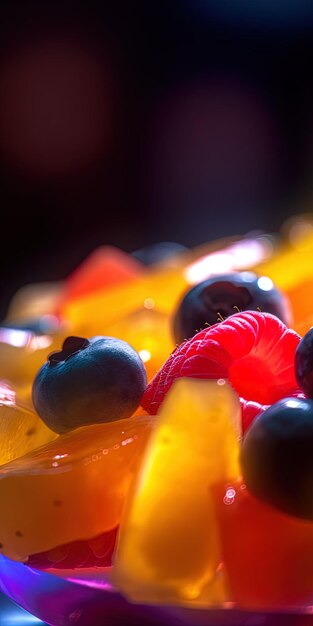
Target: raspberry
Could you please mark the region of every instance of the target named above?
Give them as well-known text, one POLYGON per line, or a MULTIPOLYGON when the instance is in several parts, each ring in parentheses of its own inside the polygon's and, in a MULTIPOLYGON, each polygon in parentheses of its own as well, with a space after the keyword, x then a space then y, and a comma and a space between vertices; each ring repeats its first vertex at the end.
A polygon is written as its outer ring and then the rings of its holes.
POLYGON ((177 347, 148 386, 141 402, 143 408, 150 414, 156 414, 167 392, 176 378, 183 377, 214 378, 228 378, 236 391, 245 400, 267 405, 294 393, 297 388, 294 370, 294 355, 300 339, 296 332, 288 328, 277 318, 270 314, 252 311, 232 315, 224 321, 201 331, 177 347))
MULTIPOLYGON (((243 436, 259 414, 264 412, 270 405, 263 405, 257 402, 252 401, 248 401, 243 398, 240 398, 241 411, 242 417, 242 430, 243 436)), ((301 389, 298 388, 288 393, 287 396, 302 399, 306 398, 306 396, 301 389)))
POLYGON ((253 401, 247 401, 240 397, 241 412, 242 416, 242 433, 244 434, 253 422, 258 415, 265 410, 266 410, 267 406, 253 401))

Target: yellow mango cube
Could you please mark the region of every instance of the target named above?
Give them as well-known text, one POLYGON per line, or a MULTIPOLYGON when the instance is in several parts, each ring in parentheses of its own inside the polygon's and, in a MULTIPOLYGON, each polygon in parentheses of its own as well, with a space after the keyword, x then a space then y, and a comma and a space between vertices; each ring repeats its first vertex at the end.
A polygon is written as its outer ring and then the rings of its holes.
POLYGON ((239 475, 238 463, 240 428, 240 409, 238 397, 230 386, 224 380, 212 381, 187 378, 175 381, 164 402, 157 420, 157 426, 147 446, 139 475, 122 522, 113 578, 119 588, 132 600, 148 602, 187 602, 199 598, 207 585, 212 585, 214 592, 212 596, 206 594, 206 603, 215 603, 223 594, 216 591, 216 580, 220 559, 219 539, 210 487, 222 480, 231 480, 239 475))

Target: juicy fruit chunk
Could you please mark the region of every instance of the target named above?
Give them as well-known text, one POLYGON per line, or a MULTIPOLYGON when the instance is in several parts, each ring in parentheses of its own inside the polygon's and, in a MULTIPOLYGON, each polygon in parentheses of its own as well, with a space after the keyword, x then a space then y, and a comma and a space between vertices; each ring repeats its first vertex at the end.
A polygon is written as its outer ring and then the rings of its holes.
POLYGON ((68 337, 63 344, 62 350, 51 354, 38 373, 33 385, 33 403, 40 416, 52 430, 61 433, 92 423, 100 423, 129 417, 136 409, 146 386, 146 374, 143 362, 136 351, 128 343, 113 337, 94 337, 90 340, 77 337, 68 337))
POLYGON ((250 311, 233 315, 224 321, 198 333, 189 340, 183 343, 174 351, 158 373, 148 386, 141 402, 142 406, 151 414, 155 414, 175 379, 181 377, 206 378, 227 378, 239 395, 245 399, 265 404, 270 404, 293 392, 297 386, 294 370, 294 354, 300 338, 294 331, 289 329, 277 318, 270 314, 250 311))
POLYGON ((298 383, 303 390, 309 397, 313 398, 313 328, 311 328, 301 340, 297 348, 295 356, 295 372, 298 383))
POLYGON ((143 276, 135 281, 131 281, 124 285, 110 289, 102 290, 93 294, 68 302, 64 308, 63 314, 65 319, 69 319, 76 331, 83 335, 102 334, 107 325, 112 324, 142 308, 147 299, 154 301, 156 310, 162 313, 168 314, 172 312, 178 298, 187 285, 181 269, 164 269, 146 271, 143 276))
POLYGON ((48 355, 52 350, 61 340, 61 336, 55 337, 44 335, 37 336, 32 332, 24 330, 10 329, 0 330, 0 378, 8 380, 16 386, 31 384, 36 374, 45 361, 48 355))
POLYGON ((313 524, 284 514, 259 500, 250 493, 242 481, 222 486, 215 492, 223 558, 229 582, 231 599, 244 608, 269 609, 296 607, 310 605, 312 601, 313 563, 313 524))
POLYGON ((19 403, 16 398, 16 394, 13 388, 6 383, 0 383, 0 430, 1 434, 0 441, 0 465, 7 463, 37 448, 38 447, 56 439, 57 435, 48 428, 36 414, 35 412, 19 403))
POLYGON ((73 541, 93 538, 119 524, 122 509, 128 489, 151 430, 154 421, 150 418, 137 416, 115 422, 84 427, 59 437, 57 440, 5 465, 0 468, 0 535, 1 551, 11 558, 18 560, 26 560, 29 555, 40 553, 73 541))
POLYGON ((276 316, 288 325, 291 317, 287 302, 283 294, 276 289, 270 278, 263 276, 259 277, 251 272, 238 272, 229 274, 212 277, 196 285, 186 293, 175 314, 173 323, 175 340, 179 343, 191 337, 205 326, 214 324, 220 319, 226 318, 238 311, 251 310, 259 310, 270 313, 276 316))
POLYGON ((94 292, 101 289, 107 288, 124 283, 137 278, 142 274, 142 267, 139 261, 135 260, 132 256, 116 248, 109 246, 104 246, 95 250, 70 276, 65 283, 63 296, 65 301, 69 301, 94 292))
POLYGON ((294 319, 297 326, 303 320, 312 313, 312 302, 309 296, 312 290, 313 283, 312 278, 313 246, 313 236, 310 228, 306 228, 300 245, 288 245, 281 249, 268 261, 259 266, 258 271, 270 276, 275 283, 287 296, 291 304, 294 319))
POLYGON ((261 499, 292 515, 313 521, 313 399, 288 398, 278 402, 270 407, 257 417, 245 436, 241 452, 241 462, 244 480, 252 493, 261 499))
POLYGON ((133 599, 144 601, 171 602, 197 599, 206 585, 213 583, 219 563, 218 531, 209 486, 220 480, 238 476, 239 433, 240 409, 237 396, 225 381, 205 381, 184 379, 176 382, 166 399, 156 423, 156 429, 147 447, 132 497, 121 525, 115 570, 115 577, 118 587, 133 599))
POLYGON ((10 303, 6 319, 7 322, 29 319, 49 315, 58 308, 63 286, 62 282, 50 282, 37 283, 26 285, 20 288, 13 297, 10 303))
POLYGON ((115 547, 118 527, 116 527, 90 540, 77 541, 66 544, 38 554, 30 555, 26 564, 37 569, 69 569, 99 567, 109 567, 112 563, 113 552, 115 547))
POLYGON ((128 342, 139 354, 145 365, 148 380, 152 379, 174 348, 174 344, 171 336, 170 319, 167 315, 156 310, 154 300, 147 298, 144 302, 144 306, 128 316, 106 327, 105 331, 108 335, 116 337, 128 342))

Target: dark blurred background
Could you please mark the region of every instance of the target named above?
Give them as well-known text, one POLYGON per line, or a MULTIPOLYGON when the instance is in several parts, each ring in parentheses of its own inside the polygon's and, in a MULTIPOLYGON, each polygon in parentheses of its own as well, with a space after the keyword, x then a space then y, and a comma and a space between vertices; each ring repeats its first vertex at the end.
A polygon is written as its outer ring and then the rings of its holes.
POLYGON ((16 288, 28 282, 64 279, 95 246, 106 242, 130 251, 159 240, 173 240, 189 246, 225 235, 244 233, 252 229, 276 231, 287 216, 311 209, 313 149, 313 2, 306 0, 197 0, 93 2, 2 0, 0 7, 1 58, 0 63, 0 190, 1 222, 0 273, 1 277, 0 312, 2 317, 16 288))

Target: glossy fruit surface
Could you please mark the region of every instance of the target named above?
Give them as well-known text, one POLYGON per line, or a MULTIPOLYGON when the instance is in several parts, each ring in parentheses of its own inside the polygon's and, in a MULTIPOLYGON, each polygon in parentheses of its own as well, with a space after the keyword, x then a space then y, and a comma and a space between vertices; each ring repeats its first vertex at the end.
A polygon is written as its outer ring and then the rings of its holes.
POLYGON ((239 607, 263 609, 272 609, 296 607, 312 604, 313 558, 313 524, 284 514, 253 496, 241 480, 215 489, 215 496, 222 549, 222 557, 226 568, 230 589, 230 599, 238 603, 239 607))
POLYGON ((313 398, 313 328, 311 328, 301 340, 295 354, 295 372, 298 383, 303 390, 309 397, 313 398))
POLYGON ((102 246, 92 252, 74 272, 69 276, 64 285, 62 306, 68 301, 77 299, 102 289, 108 289, 135 279, 139 277, 142 272, 142 265, 130 255, 118 249, 111 246, 102 246))
POLYGON ((89 540, 116 527, 119 523, 126 496, 153 425, 153 418, 137 416, 128 419, 83 427, 61 436, 49 444, 40 447, 28 454, 0 467, 0 551, 11 558, 18 560, 26 560, 29 555, 35 555, 78 540, 89 540))
POLYGON ((248 429, 254 421, 258 415, 266 409, 268 405, 263 405, 257 402, 251 401, 247 401, 240 397, 240 401, 242 416, 242 430, 244 435, 248 429))
POLYGON ((251 311, 236 314, 213 326, 198 333, 188 341, 182 343, 172 354, 148 386, 141 402, 142 406, 151 414, 156 414, 167 392, 176 378, 182 377, 205 378, 228 378, 233 387, 242 398, 263 404, 270 404, 291 393, 297 388, 294 370, 294 354, 300 338, 293 330, 289 329, 277 318, 269 314, 251 311))
POLYGON ((244 481, 253 494, 268 503, 291 515, 313 521, 313 399, 288 398, 278 402, 270 407, 256 418, 246 434, 241 451, 241 463, 244 481))
MULTIPOLYGON (((240 402, 242 415, 242 431, 244 436, 245 434, 259 414, 264 412, 270 405, 262 404, 258 403, 260 402, 248 401, 243 398, 240 398, 240 402)), ((307 397, 304 393, 300 388, 296 388, 290 393, 286 395, 291 398, 295 398, 304 399, 307 397)))
MULTIPOLYGON (((156 421, 156 427, 147 446, 135 489, 130 498, 121 526, 115 566, 117 586, 132 599, 149 602, 155 600, 167 603, 198 599, 204 587, 214 581, 219 562, 219 542, 213 504, 210 495, 209 486, 220 480, 238 476, 239 468, 238 460, 239 450, 238 438, 240 434, 240 409, 238 399, 232 388, 224 381, 209 381, 182 379, 175 383, 164 403, 156 421)), ((213 602, 214 596, 206 600, 213 602)))
POLYGON ((46 425, 30 407, 26 406, 17 399, 15 390, 7 383, 0 381, 0 466, 30 452, 38 447, 46 444, 56 439, 57 435, 46 426, 46 425))
POLYGON ((150 381, 171 353, 174 347, 174 345, 171 334, 171 326, 169 317, 155 308, 154 300, 146 299, 144 306, 134 312, 126 317, 118 320, 114 323, 106 326, 106 333, 111 336, 117 337, 129 343, 138 353, 145 365, 146 372, 148 381, 150 381))
POLYGON ((146 385, 146 374, 144 365, 138 353, 127 343, 114 337, 94 337, 90 340, 77 337, 68 337, 63 344, 62 350, 51 354, 45 364, 39 371, 33 385, 33 403, 38 413, 51 429, 60 433, 88 424, 106 422, 129 417, 137 408, 146 385))
POLYGON ((173 324, 175 340, 178 344, 191 337, 206 326, 215 324, 219 321, 228 317, 238 311, 252 310, 271 313, 288 325, 290 321, 290 312, 286 299, 280 291, 276 289, 271 279, 265 276, 258 276, 251 272, 239 272, 230 274, 216 276, 208 279, 194 286, 186 293, 175 314, 173 324))
POLYGON ((45 362, 49 354, 54 349, 59 345, 63 338, 63 335, 37 335, 28 330, 9 328, 0 328, 0 378, 9 381, 15 386, 31 385, 39 369, 45 362))
POLYGON ((30 555, 26 564, 37 569, 71 569, 97 567, 109 567, 112 563, 112 558, 116 542, 118 526, 90 540, 79 540, 62 545, 47 551, 36 554, 30 555))

